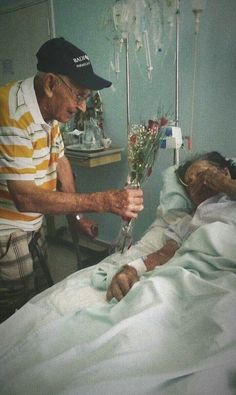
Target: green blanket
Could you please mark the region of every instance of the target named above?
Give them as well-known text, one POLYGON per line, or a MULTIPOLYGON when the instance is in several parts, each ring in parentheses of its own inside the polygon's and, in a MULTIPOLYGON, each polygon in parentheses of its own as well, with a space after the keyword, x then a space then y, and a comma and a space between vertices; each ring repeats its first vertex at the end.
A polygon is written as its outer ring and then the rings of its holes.
POLYGON ((0 372, 1 394, 33 395, 37 394, 48 395, 60 394, 101 395, 119 394, 130 395, 232 395, 236 393, 236 244, 235 240, 236 226, 231 223, 216 222, 201 227, 193 233, 169 263, 143 276, 122 301, 84 307, 63 316, 50 310, 49 305, 37 303, 29 303, 10 319, 0 326, 0 372), (46 318, 51 314, 51 319, 46 318))

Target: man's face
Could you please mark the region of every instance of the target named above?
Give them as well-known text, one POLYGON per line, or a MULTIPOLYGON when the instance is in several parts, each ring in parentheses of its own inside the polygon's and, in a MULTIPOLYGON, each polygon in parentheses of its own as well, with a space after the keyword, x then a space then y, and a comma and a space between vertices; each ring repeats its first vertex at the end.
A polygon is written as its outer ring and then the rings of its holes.
POLYGON ((49 107, 51 120, 57 120, 60 122, 64 123, 70 120, 77 111, 80 110, 85 113, 86 109, 86 101, 92 92, 88 89, 84 89, 74 85, 66 76, 54 75, 55 81, 55 86, 49 107))

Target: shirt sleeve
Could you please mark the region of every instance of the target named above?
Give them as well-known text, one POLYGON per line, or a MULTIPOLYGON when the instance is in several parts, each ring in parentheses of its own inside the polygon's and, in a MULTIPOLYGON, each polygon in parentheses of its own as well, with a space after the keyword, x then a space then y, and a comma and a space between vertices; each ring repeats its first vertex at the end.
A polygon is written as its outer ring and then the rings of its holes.
POLYGON ((36 170, 32 159, 33 153, 33 147, 32 142, 30 136, 26 130, 17 127, 17 126, 1 127, 0 130, 0 180, 30 180, 34 179, 34 175, 36 170))
POLYGON ((181 246, 184 240, 188 237, 191 232, 191 228, 190 224, 192 220, 192 216, 191 216, 187 214, 183 218, 178 221, 177 223, 170 225, 164 233, 163 237, 165 242, 170 239, 176 241, 179 246, 181 246))

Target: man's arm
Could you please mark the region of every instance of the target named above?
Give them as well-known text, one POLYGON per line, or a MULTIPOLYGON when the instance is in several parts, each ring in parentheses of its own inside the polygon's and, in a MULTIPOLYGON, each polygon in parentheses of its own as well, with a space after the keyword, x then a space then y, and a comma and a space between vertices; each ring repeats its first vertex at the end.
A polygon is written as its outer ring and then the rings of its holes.
POLYGON ((58 160, 57 169, 57 178, 59 186, 59 189, 61 192, 74 193, 76 192, 76 188, 75 179, 70 163, 67 157, 63 156, 58 160))
MULTIPOLYGON (((72 170, 69 160, 64 156, 58 160, 57 171, 57 189, 62 192, 76 192, 76 188, 75 177, 72 170)), ((73 233, 76 232, 85 234, 88 238, 94 239, 98 234, 98 228, 97 223, 93 220, 83 217, 82 213, 77 213, 76 215, 72 214, 68 214, 67 217, 69 227, 73 233)))
MULTIPOLYGON (((114 276, 110 285, 107 292, 107 299, 108 301, 115 297, 118 301, 122 299, 129 291, 136 281, 137 282, 139 280, 138 271, 136 264, 136 260, 132 266, 132 261, 130 264, 126 265, 114 276)), ((177 243, 173 240, 169 240, 162 248, 144 258, 143 259, 146 271, 151 271, 157 266, 163 265, 167 262, 172 258, 179 247, 177 243)))
POLYGON ((68 172, 68 163, 66 158, 61 158, 59 162, 58 174, 60 182, 62 182, 63 191, 57 192, 47 190, 39 188, 33 181, 8 181, 8 187, 18 210, 24 212, 35 212, 43 214, 76 214, 82 212, 111 212, 118 215, 130 218, 136 218, 138 214, 143 208, 143 193, 141 189, 133 189, 111 190, 86 194, 76 193, 74 183, 72 172, 68 172))

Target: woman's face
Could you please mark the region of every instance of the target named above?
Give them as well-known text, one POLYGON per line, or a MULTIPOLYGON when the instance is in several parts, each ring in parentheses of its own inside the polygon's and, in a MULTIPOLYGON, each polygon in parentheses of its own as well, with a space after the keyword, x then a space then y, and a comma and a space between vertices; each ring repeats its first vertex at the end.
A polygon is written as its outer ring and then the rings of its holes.
POLYGON ((218 192, 212 189, 204 183, 204 174, 208 171, 214 171, 219 168, 205 160, 200 160, 193 163, 187 170, 185 174, 184 181, 187 185, 186 187, 189 195, 194 204, 198 205, 197 206, 205 200, 213 196, 218 192))

